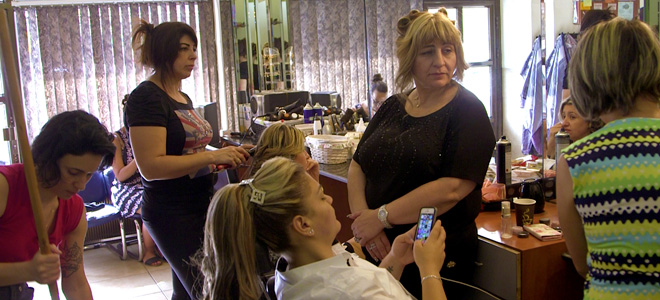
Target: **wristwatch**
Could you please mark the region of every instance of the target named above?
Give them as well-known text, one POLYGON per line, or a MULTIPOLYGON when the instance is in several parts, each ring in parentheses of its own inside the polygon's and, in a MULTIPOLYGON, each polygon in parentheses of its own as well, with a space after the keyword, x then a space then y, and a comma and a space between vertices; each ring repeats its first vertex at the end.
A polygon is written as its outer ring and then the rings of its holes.
POLYGON ((387 221, 388 213, 388 212, 385 207, 386 207, 386 203, 385 205, 382 205, 378 210, 378 215, 377 213, 378 218, 385 228, 390 229, 394 227, 387 221))

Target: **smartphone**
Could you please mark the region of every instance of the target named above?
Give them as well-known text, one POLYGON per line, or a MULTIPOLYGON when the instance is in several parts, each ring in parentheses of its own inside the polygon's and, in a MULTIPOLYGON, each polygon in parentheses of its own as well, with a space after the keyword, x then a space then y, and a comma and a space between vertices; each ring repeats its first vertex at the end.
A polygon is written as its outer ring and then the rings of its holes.
POLYGON ((426 240, 429 236, 435 222, 436 216, 436 207, 423 207, 420 211, 415 238, 415 240, 426 240))

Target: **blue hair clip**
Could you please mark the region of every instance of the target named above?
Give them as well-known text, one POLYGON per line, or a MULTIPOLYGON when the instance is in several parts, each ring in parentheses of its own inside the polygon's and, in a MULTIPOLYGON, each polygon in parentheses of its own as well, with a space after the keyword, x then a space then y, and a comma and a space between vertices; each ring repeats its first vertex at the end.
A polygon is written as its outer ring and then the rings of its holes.
POLYGON ((259 205, 263 205, 265 199, 266 193, 267 192, 257 189, 252 183, 253 179, 245 179, 247 180, 242 180, 239 184, 240 186, 247 185, 250 187, 251 191, 250 201, 259 205))

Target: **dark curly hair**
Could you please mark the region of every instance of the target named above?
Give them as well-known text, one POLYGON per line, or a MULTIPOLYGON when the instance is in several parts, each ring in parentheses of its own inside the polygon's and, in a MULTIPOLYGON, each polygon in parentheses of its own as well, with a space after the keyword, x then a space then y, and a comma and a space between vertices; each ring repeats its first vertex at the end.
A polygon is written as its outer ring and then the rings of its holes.
POLYGON ((33 141, 31 148, 38 180, 44 187, 49 188, 57 184, 61 177, 58 164, 60 159, 67 154, 80 156, 89 153, 104 156, 98 170, 104 169, 112 164, 115 148, 113 142, 113 135, 107 131, 106 127, 94 116, 82 110, 74 110, 61 113, 51 118, 42 128, 40 133, 33 141))

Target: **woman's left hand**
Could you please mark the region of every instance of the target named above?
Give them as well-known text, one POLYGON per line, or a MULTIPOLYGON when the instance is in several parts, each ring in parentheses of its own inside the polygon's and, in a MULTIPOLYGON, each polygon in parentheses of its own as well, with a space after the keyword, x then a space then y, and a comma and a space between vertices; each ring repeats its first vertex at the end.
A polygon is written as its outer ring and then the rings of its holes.
POLYGON ((374 239, 363 242, 365 245, 365 247, 372 258, 374 258, 377 260, 383 260, 391 250, 391 246, 389 241, 385 233, 381 230, 374 239))
POLYGON ((359 239, 360 243, 364 246, 366 245, 365 242, 373 239, 379 232, 383 231, 384 227, 378 218, 377 214, 377 210, 364 210, 357 212, 350 215, 348 217, 354 220, 351 226, 352 231, 355 237, 359 239))

